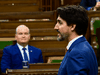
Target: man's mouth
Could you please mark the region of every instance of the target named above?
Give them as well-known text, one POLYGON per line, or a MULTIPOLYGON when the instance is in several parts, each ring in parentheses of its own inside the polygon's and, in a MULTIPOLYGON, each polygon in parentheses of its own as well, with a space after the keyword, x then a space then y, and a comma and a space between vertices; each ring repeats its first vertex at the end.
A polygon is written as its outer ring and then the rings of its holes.
POLYGON ((25 39, 20 39, 23 40, 27 40, 25 39))
POLYGON ((61 37, 61 35, 62 34, 58 33, 58 37, 61 37))
POLYGON ((59 30, 57 30, 58 34, 56 35, 59 37, 61 37, 61 34, 59 30))
POLYGON ((59 32, 61 31, 57 30, 58 33, 61 33, 59 32))

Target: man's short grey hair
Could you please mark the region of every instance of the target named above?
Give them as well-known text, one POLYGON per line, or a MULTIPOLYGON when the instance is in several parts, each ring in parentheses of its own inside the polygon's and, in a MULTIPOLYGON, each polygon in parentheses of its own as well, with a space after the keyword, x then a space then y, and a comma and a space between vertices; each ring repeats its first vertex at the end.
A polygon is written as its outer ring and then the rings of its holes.
POLYGON ((22 24, 23 25, 19 25, 16 29, 16 35, 17 33, 18 27, 24 27, 24 26, 28 28, 29 29, 29 33, 30 35, 30 30, 26 25, 22 24))

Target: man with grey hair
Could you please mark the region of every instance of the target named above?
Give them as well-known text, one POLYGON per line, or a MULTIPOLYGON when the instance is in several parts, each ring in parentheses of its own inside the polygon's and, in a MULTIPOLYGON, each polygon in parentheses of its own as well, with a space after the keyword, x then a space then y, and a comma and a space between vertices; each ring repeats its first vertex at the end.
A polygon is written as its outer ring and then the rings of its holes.
POLYGON ((4 48, 3 53, 2 59, 1 62, 1 70, 4 74, 6 71, 6 69, 22 69, 23 68, 22 63, 22 61, 28 61, 28 63, 43 63, 43 59, 41 50, 35 47, 28 45, 28 43, 30 39, 30 31, 28 27, 24 25, 19 25, 16 29, 15 40, 16 38, 17 43, 15 45, 11 45, 4 48))

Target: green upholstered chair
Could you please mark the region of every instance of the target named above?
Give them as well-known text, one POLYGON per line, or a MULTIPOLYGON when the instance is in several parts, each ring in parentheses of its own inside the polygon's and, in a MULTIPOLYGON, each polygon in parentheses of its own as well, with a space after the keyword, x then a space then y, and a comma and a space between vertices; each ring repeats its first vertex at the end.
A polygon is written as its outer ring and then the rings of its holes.
POLYGON ((94 34, 96 34, 96 29, 100 27, 100 20, 95 20, 95 22, 93 24, 94 30, 94 34))
POLYGON ((98 43, 97 48, 97 56, 98 66, 100 66, 100 20, 95 20, 95 22, 93 24, 94 30, 94 34, 96 34, 96 42, 98 43))
POLYGON ((57 56, 55 57, 48 57, 48 59, 47 63, 61 63, 64 57, 65 56, 57 56))
MULTIPOLYGON (((99 28, 100 28, 100 20, 95 20, 94 24, 93 22, 94 34, 96 34, 96 29, 99 28)), ((97 36, 96 38, 97 43, 98 41, 97 36)), ((99 46, 99 44, 97 47, 98 50, 99 46)))
POLYGON ((0 49, 2 49, 7 46, 10 45, 14 44, 13 43, 13 41, 0 41, 0 49))

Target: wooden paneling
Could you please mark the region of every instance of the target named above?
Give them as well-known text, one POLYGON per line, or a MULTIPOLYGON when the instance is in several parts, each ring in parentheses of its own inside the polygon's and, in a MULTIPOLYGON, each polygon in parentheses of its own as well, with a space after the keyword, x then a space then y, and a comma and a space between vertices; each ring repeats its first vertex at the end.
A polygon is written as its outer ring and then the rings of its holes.
POLYGON ((39 0, 0 0, 0 5, 6 5, 14 3, 15 4, 27 4, 32 3, 35 4, 33 3, 38 4, 39 2, 39 0))
POLYGON ((81 1, 82 0, 63 0, 63 5, 79 5, 81 1))
POLYGON ((62 41, 52 40, 32 40, 28 43, 31 45, 39 48, 65 48, 67 44, 67 42, 66 41, 62 41))
POLYGON ((29 64, 29 69, 59 69, 60 65, 60 63, 39 63, 35 64, 29 64))
POLYGON ((0 10, 4 12, 9 11, 9 12, 14 12, 14 11, 17 11, 17 12, 19 11, 22 12, 22 11, 52 11, 52 10, 56 10, 57 7, 59 7, 61 5, 60 3, 61 3, 61 0, 0 0, 0 9, 3 9, 3 10, 0 10), (18 6, 18 9, 17 6, 18 6), (17 10, 16 9, 17 8, 17 10), (25 7, 25 8, 24 8, 25 7), (7 9, 7 10, 6 10, 7 9), (24 9, 25 9, 25 10, 24 9))
MULTIPOLYGON (((40 36, 55 36, 56 35, 57 37, 57 31, 52 28, 47 28, 43 29, 44 28, 40 29, 30 29, 30 33, 32 37, 35 36, 33 37, 40 36)), ((15 31, 17 30, 13 29, 9 29, 11 30, 7 29, 3 29, 1 30, 0 28, 0 37, 14 37, 15 35, 15 31)))
POLYGON ((17 26, 23 24, 29 27, 29 29, 35 29, 48 28, 54 28, 55 24, 54 21, 33 21, 31 22, 0 22, 0 29, 16 29, 17 26))
POLYGON ((40 11, 39 8, 40 8, 40 4, 41 4, 40 0, 28 0, 30 1, 26 0, 6 0, 8 1, 4 0, 1 0, 0 3, 0 12, 27 12, 40 11))
POLYGON ((39 6, 38 5, 34 5, 30 4, 32 5, 16 5, 12 6, 4 5, 0 5, 0 12, 30 12, 39 11, 39 6))
POLYGON ((0 12, 0 19, 9 19, 7 20, 11 19, 13 20, 14 19, 46 19, 55 20, 56 16, 56 11, 47 11, 43 12, 4 12, 6 13, 0 12))

